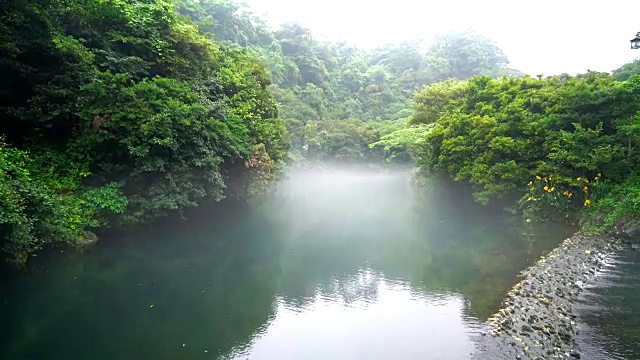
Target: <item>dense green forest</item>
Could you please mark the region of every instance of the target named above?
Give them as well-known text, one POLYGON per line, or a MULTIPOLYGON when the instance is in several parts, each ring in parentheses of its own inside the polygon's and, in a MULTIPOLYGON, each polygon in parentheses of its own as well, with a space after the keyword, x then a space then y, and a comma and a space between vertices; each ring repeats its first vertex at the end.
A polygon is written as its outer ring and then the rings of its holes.
POLYGON ((171 1, 151 1, 39 0, 3 2, 0 20, 0 105, 2 142, 0 150, 0 232, 3 238, 3 248, 12 262, 24 264, 29 255, 46 245, 77 244, 93 238, 88 229, 112 225, 144 223, 197 204, 204 198, 217 199, 231 195, 245 196, 273 177, 289 146, 283 121, 277 115, 276 103, 267 89, 271 80, 263 65, 249 52, 215 43, 178 11, 177 4, 171 1))
POLYGON ((422 88, 416 95, 413 114, 408 121, 409 127, 386 136, 374 145, 389 148, 410 149, 419 171, 428 178, 442 176, 472 184, 477 202, 485 204, 500 203, 515 211, 521 210, 526 221, 567 218, 572 221, 581 220, 584 227, 601 231, 626 223, 639 221, 640 211, 640 76, 628 72, 639 63, 634 61, 611 74, 592 72, 573 77, 564 75, 536 79, 531 77, 494 79, 484 76, 457 82, 443 82, 422 88), (616 76, 625 72, 624 81, 617 80, 616 76))
MULTIPOLYGON (((296 23, 286 23, 276 30, 271 30, 262 19, 237 2, 226 0, 185 0, 180 2, 180 11, 198 23, 201 30, 219 42, 232 47, 240 47, 255 55, 266 67, 272 79, 269 89, 278 103, 279 115, 285 122, 291 137, 292 155, 313 160, 381 160, 383 152, 367 146, 386 134, 404 127, 406 119, 411 113, 411 100, 416 91, 426 85, 449 79, 465 79, 475 75, 487 75, 495 77, 506 75, 521 76, 520 72, 509 68, 507 58, 494 42, 478 34, 453 32, 440 35, 428 45, 418 42, 408 42, 386 45, 371 51, 365 51, 349 44, 324 41, 313 36, 311 31, 296 23)), ((407 157, 396 157, 398 161, 407 157)))
POLYGON ((416 42, 391 44, 366 52, 346 43, 334 43, 320 40, 314 37, 310 30, 296 23, 286 23, 275 31, 270 30, 261 19, 239 4, 228 0, 183 0, 181 4, 181 11, 197 21, 204 32, 212 34, 215 39, 225 44, 241 46, 252 52, 264 63, 272 77, 273 85, 271 89, 279 104, 280 115, 285 119, 312 120, 339 120, 348 119, 371 120, 394 120, 406 118, 410 112, 407 106, 415 91, 425 85, 448 79, 463 79, 476 75, 500 76, 522 74, 507 67, 508 61, 500 48, 492 41, 474 33, 447 33, 437 37, 428 47, 416 42))
POLYGON ((607 231, 616 227, 629 230, 640 226, 640 59, 622 66, 611 73, 588 72, 577 76, 562 75, 547 77, 501 77, 478 76, 462 81, 445 81, 423 87, 415 94, 412 111, 405 128, 383 136, 370 147, 384 147, 387 157, 410 154, 420 176, 435 179, 442 178, 471 184, 477 202, 503 206, 505 210, 522 213, 525 222, 563 219, 580 223, 582 227, 591 231, 607 231))
POLYGON ((478 74, 498 75, 518 73, 507 68, 507 59, 493 42, 476 34, 444 34, 425 50, 416 43, 389 45, 367 53, 347 44, 337 44, 316 40, 308 30, 297 24, 286 24, 274 32, 260 19, 232 1, 69 0, 36 0, 3 3, 0 28, 0 107, 3 120, 0 126, 0 230, 4 251, 12 262, 23 265, 30 255, 46 246, 80 244, 96 238, 90 229, 146 223, 209 200, 232 196, 247 198, 263 193, 286 161, 300 160, 383 161, 386 149, 369 145, 404 126, 404 120, 410 113, 409 101, 415 89, 445 79, 462 79, 478 74))
POLYGON ((478 202, 486 203, 501 199, 520 206, 528 222, 556 212, 564 217, 587 213, 591 223, 603 227, 636 216, 640 197, 638 150, 640 78, 638 62, 630 63, 609 74, 591 72, 580 76, 529 77, 509 67, 507 58, 493 41, 474 33, 444 33, 429 43, 407 42, 365 51, 349 44, 323 41, 299 24, 289 22, 274 30, 244 7, 230 0, 34 0, 26 1, 3 1, 0 19, 0 148, 0 237, 8 260, 22 266, 34 252, 49 246, 81 244, 95 240, 92 229, 148 223, 202 203, 230 196, 249 199, 264 193, 288 163, 295 161, 322 161, 415 162, 420 174, 471 182, 478 202))

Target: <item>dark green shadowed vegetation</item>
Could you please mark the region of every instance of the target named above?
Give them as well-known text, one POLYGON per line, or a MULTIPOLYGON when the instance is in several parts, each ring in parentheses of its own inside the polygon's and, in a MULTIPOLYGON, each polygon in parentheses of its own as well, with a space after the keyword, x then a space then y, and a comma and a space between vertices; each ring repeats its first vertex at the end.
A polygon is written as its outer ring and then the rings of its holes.
POLYGON ((242 197, 255 192, 246 178, 256 180, 257 187, 272 178, 288 147, 285 125, 277 116, 276 103, 268 91, 270 77, 255 56, 243 50, 219 45, 200 32, 197 26, 179 13, 174 1, 3 1, 3 14, 0 20, 0 68, 3 75, 0 85, 0 132, 3 137, 0 152, 0 188, 2 192, 0 207, 0 228, 4 250, 15 264, 24 264, 30 254, 46 245, 80 243, 93 238, 88 229, 112 225, 144 223, 197 204, 205 198, 220 199, 230 193, 224 189, 230 180, 246 184, 233 190, 242 197))

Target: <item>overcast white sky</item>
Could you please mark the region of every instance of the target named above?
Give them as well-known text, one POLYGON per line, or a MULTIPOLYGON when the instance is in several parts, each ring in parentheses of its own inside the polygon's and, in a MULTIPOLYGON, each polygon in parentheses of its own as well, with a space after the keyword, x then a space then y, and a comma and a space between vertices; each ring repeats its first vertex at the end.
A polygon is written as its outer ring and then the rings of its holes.
POLYGON ((634 0, 544 0, 526 1, 510 0, 330 0, 243 0, 259 15, 263 15, 273 27, 285 21, 297 21, 333 40, 344 40, 364 48, 369 48, 388 43, 417 38, 430 39, 436 34, 450 30, 460 30, 471 29, 496 41, 511 61, 512 67, 533 75, 539 74, 552 75, 566 72, 572 74, 584 72, 588 70, 610 71, 640 55, 640 50, 630 50, 630 41, 640 29, 640 0, 634 0))

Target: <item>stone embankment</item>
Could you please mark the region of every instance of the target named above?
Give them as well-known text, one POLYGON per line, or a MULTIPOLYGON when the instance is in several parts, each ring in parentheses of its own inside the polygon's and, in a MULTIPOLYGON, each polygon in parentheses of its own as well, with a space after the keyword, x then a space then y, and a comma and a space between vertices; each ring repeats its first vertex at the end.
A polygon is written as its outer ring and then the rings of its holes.
POLYGON ((582 357, 575 348, 574 341, 576 333, 575 318, 572 309, 580 291, 605 263, 607 256, 620 245, 615 238, 607 236, 594 236, 578 233, 565 241, 521 274, 522 281, 514 286, 503 303, 503 308, 489 319, 487 329, 482 335, 480 351, 476 355, 476 359, 573 359, 582 357))

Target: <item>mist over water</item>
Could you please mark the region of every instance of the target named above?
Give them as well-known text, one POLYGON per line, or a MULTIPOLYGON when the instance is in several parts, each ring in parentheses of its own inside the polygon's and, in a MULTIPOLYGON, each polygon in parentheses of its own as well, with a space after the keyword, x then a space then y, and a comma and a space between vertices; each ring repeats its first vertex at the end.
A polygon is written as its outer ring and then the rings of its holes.
POLYGON ((1 335, 0 354, 9 359, 213 359, 362 359, 431 358, 467 359, 474 350, 474 330, 494 311, 523 268, 535 261, 543 251, 549 250, 566 235, 562 226, 526 227, 520 221, 475 205, 467 192, 459 186, 432 183, 426 189, 414 186, 408 171, 346 170, 332 167, 323 169, 302 169, 291 171, 267 200, 250 208, 235 208, 228 203, 216 210, 199 209, 198 216, 170 230, 139 235, 128 239, 103 239, 97 246, 81 254, 61 254, 28 273, 14 276, 0 292, 0 318, 7 319, 1 335))

